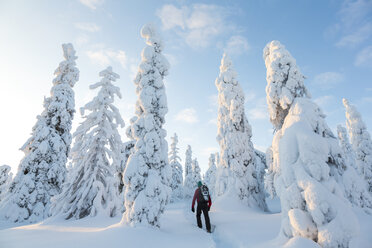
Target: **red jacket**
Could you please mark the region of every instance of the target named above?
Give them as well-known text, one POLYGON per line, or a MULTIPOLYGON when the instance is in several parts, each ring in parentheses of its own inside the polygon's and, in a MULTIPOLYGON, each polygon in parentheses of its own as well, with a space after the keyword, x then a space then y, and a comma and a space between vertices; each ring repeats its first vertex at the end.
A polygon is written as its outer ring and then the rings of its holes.
MULTIPOLYGON (((198 205, 199 204, 199 200, 200 194, 199 192, 200 188, 197 188, 195 191, 192 203, 192 208, 194 208, 195 201, 197 200, 198 205)), ((211 207, 212 203, 210 195, 208 201, 208 206, 211 207)))

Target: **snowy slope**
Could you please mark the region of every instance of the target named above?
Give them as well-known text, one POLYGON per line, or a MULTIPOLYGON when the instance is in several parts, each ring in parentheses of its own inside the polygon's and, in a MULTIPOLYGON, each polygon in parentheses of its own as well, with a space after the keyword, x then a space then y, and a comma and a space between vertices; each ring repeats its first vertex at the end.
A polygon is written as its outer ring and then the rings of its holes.
MULTIPOLYGON (((189 248, 193 247, 220 248, 248 247, 260 248, 279 247, 286 248, 293 247, 304 248, 321 247, 311 241, 300 238, 291 240, 290 243, 284 244, 276 238, 280 228, 280 213, 266 213, 259 210, 249 209, 234 199, 219 198, 213 205, 210 213, 212 224, 217 225, 214 234, 209 234, 197 227, 195 217, 191 210, 190 202, 175 203, 168 205, 161 221, 161 228, 136 227, 136 228, 120 225, 120 217, 112 218, 85 218, 81 220, 65 221, 61 219, 48 219, 44 222, 32 225, 11 228, 9 223, 0 222, 0 248, 7 248, 67 248, 135 247, 189 248)), ((359 240, 353 242, 352 248, 372 248, 372 238, 369 232, 372 228, 372 216, 368 216, 364 212, 356 210, 361 227, 359 240)), ((280 204, 276 200, 267 202, 272 211, 277 212, 280 204)))

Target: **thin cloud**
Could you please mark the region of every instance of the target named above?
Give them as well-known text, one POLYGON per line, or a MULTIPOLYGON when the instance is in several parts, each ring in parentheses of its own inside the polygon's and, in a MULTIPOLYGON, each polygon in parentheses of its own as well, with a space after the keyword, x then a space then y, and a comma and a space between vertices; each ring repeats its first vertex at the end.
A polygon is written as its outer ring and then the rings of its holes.
POLYGON ((188 6, 183 6, 179 8, 171 4, 167 4, 157 11, 157 14, 160 19, 165 30, 172 30, 186 42, 191 48, 201 48, 209 46, 212 40, 219 35, 232 28, 234 28, 233 25, 226 25, 226 19, 228 12, 227 10, 219 6, 210 4, 195 4, 190 7, 188 6))
POLYGON ((314 84, 322 89, 326 90, 327 89, 331 89, 343 81, 344 81, 344 77, 341 73, 335 72, 325 72, 315 76, 313 83, 314 84))
POLYGON ((335 98, 333 95, 326 95, 324 96, 319 97, 315 99, 314 98, 315 103, 317 103, 320 107, 324 108, 325 107, 336 99, 335 98))
POLYGON ((268 119, 267 109, 266 98, 264 97, 261 98, 256 100, 254 103, 255 106, 253 108, 249 108, 252 104, 246 104, 246 107, 248 107, 248 115, 247 114, 248 121, 252 119, 255 120, 259 120, 268 119))
POLYGON ((187 108, 185 109, 184 109, 177 114, 175 118, 178 121, 180 121, 192 124, 195 123, 197 123, 199 121, 197 116, 196 111, 194 108, 187 108))
POLYGON ((372 46, 368 46, 358 53, 356 57, 354 65, 359 66, 372 67, 372 46))
POLYGON ((230 55, 238 55, 244 53, 248 51, 250 47, 246 38, 242 36, 238 35, 234 35, 236 36, 233 36, 228 40, 225 48, 224 49, 225 52, 230 55))
POLYGON ((91 59, 92 62, 98 64, 102 66, 107 66, 115 62, 119 63, 124 69, 127 69, 128 65, 128 61, 126 53, 124 51, 120 50, 115 51, 110 49, 102 49, 98 50, 90 50, 86 52, 87 56, 91 59))
POLYGON ((79 0, 80 3, 88 7, 93 10, 96 10, 97 8, 97 6, 102 5, 104 2, 104 0, 79 0))
POLYGON ((89 32, 97 32, 101 30, 101 27, 97 25, 94 23, 75 23, 75 27, 78 29, 89 32))
POLYGON ((328 29, 326 33, 333 36, 339 36, 338 41, 334 44, 338 47, 355 47, 367 41, 371 38, 372 34, 372 22, 370 18, 372 11, 372 1, 368 0, 345 0, 342 4, 339 13, 339 18, 338 22, 334 24, 328 29))

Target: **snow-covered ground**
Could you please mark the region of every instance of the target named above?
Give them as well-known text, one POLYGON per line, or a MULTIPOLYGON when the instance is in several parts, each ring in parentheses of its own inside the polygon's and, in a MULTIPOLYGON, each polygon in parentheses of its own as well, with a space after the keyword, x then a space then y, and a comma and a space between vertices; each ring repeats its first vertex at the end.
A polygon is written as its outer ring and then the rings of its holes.
MULTIPOLYGON (((311 241, 299 238, 285 244, 276 238, 280 228, 280 205, 278 200, 268 201, 271 213, 265 213, 259 210, 253 210, 241 205, 232 199, 221 198, 213 205, 210 214, 212 224, 216 225, 215 233, 211 234, 199 229, 196 225, 195 215, 191 211, 191 205, 188 201, 168 205, 161 221, 161 228, 136 227, 136 228, 120 225, 121 217, 111 218, 96 217, 92 218, 87 217, 81 220, 74 220, 48 219, 43 222, 32 225, 18 226, 4 222, 0 222, 0 248, 7 248, 86 248, 119 247, 159 247, 166 248, 175 247, 180 248, 201 247, 212 248, 247 247, 262 248, 281 247, 285 248, 292 247, 306 248, 319 246, 311 241)), ((352 247, 357 248, 372 248, 372 236, 370 232, 372 228, 372 217, 356 210, 361 229, 359 239, 354 241, 352 247)))

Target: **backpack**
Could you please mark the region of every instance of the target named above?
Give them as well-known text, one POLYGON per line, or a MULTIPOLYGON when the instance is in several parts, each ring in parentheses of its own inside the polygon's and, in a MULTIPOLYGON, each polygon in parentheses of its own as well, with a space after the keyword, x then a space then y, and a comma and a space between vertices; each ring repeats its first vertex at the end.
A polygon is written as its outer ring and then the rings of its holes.
POLYGON ((207 186, 206 185, 202 185, 200 188, 199 193, 200 191, 200 195, 199 200, 201 203, 205 203, 209 201, 209 190, 207 186))

